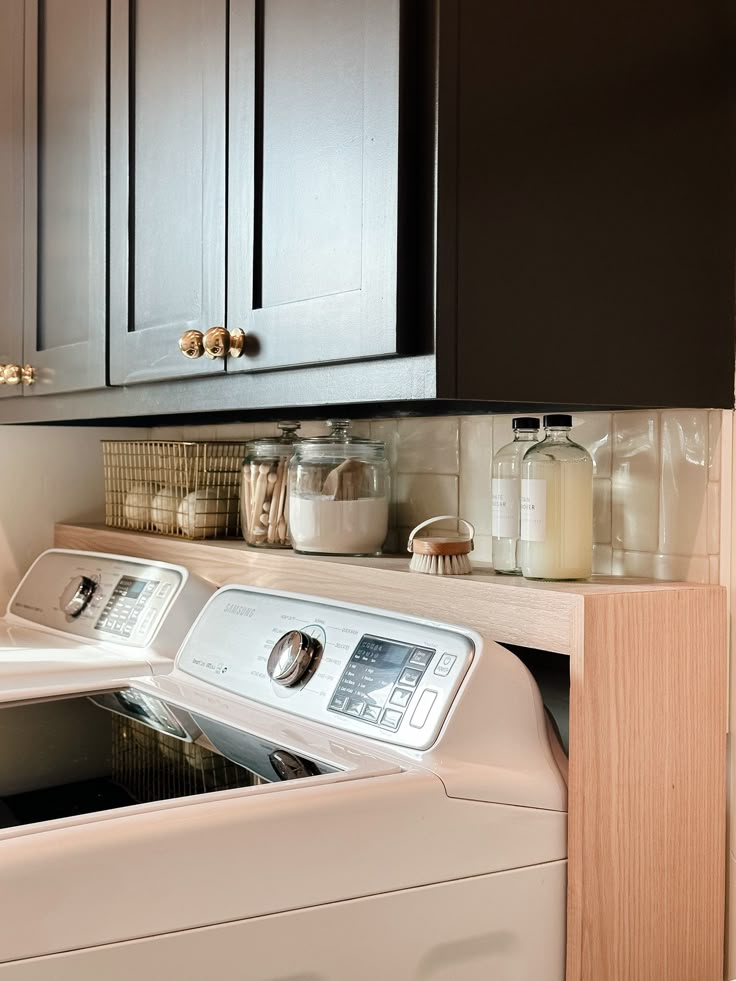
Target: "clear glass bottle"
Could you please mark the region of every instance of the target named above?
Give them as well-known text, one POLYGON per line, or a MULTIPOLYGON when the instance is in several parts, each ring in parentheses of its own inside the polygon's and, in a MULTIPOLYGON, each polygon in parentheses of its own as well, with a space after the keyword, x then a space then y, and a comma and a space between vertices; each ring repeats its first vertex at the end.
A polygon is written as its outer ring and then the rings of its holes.
POLYGON ((384 443, 351 436, 349 420, 337 420, 327 423, 333 428, 328 436, 305 439, 298 444, 289 468, 289 488, 290 530, 294 549, 299 552, 341 555, 379 555, 388 531, 390 469, 384 443))
POLYGON ((495 572, 521 575, 520 558, 520 516, 521 470, 522 460, 530 445, 536 442, 540 426, 539 419, 532 417, 517 417, 512 420, 514 439, 495 453, 492 464, 492 557, 495 572))
POLYGON ((241 530, 247 544, 258 547, 279 548, 291 547, 289 530, 288 487, 288 464, 300 440, 297 434, 301 423, 288 421, 276 423, 282 435, 255 439, 248 442, 246 456, 243 463, 240 500, 241 530))
POLYGON ((566 414, 544 415, 545 439, 529 448, 522 461, 521 514, 521 564, 523 576, 530 579, 575 580, 588 578, 592 571, 593 527, 593 463, 589 453, 569 438, 573 418, 566 414))

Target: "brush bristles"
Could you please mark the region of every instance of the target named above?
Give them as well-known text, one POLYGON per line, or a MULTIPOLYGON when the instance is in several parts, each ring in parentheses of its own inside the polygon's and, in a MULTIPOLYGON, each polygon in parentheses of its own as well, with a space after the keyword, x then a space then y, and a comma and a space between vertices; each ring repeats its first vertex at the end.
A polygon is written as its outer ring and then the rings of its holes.
POLYGON ((469 574, 472 570, 468 554, 454 555, 427 555, 413 554, 410 563, 410 571, 433 575, 460 575, 469 574))

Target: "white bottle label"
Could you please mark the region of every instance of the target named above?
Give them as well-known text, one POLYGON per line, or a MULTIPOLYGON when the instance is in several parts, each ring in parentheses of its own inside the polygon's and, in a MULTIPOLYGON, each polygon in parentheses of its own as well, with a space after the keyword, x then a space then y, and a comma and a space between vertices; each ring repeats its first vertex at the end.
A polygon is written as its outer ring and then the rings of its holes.
POLYGON ((521 540, 532 542, 544 542, 546 531, 546 481, 542 479, 522 479, 521 484, 521 540))
POLYGON ((519 482, 510 478, 492 478, 492 535, 497 538, 516 539, 519 535, 519 482))

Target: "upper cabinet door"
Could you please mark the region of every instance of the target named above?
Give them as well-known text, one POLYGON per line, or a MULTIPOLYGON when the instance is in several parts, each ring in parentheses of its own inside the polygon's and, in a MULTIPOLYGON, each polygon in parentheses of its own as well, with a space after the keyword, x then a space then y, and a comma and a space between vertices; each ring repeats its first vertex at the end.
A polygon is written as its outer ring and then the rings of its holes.
MULTIPOLYGON (((0 8, 0 364, 22 364, 23 348, 23 94, 24 0, 2 0, 0 8)), ((21 387, 0 384, 0 397, 21 394, 21 387)))
POLYGON ((105 386, 106 331, 106 256, 107 0, 25 0, 25 54, 25 264, 24 359, 35 369, 36 383, 25 393, 38 396, 105 386))
POLYGON ((253 332, 255 352, 237 361, 229 358, 228 371, 266 368, 387 355, 397 352, 397 241, 399 106, 399 0, 232 0, 230 49, 228 326, 253 332))
POLYGON ((223 361, 187 361, 178 350, 179 337, 189 329, 204 331, 225 321, 226 91, 227 37, 227 0, 112 0, 111 50, 110 267, 110 381, 117 385, 222 371, 223 361))

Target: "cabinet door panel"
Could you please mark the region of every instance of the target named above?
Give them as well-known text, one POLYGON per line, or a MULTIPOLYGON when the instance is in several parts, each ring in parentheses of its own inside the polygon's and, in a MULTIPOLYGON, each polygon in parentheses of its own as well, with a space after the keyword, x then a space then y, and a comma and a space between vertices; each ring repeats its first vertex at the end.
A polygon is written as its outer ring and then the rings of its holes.
POLYGON ((226 4, 224 0, 113 0, 111 112, 111 193, 115 198, 111 219, 111 379, 114 385, 220 371, 223 363, 206 360, 187 362, 178 351, 178 338, 187 329, 203 330, 225 321, 225 281, 226 4))
MULTIPOLYGON (((4 0, 0 7, 0 230, 0 364, 21 363, 23 346, 23 72, 24 0, 4 0)), ((0 388, 0 398, 20 394, 20 386, 9 386, 2 384, 0 388)))
POLYGON ((269 0, 265 9, 263 75, 262 284, 262 306, 267 307, 361 288, 363 109, 364 51, 362 4, 287 0, 269 0))
POLYGON ((258 353, 228 364, 229 371, 393 354, 397 349, 396 300, 399 64, 399 0, 233 0, 231 18, 229 280, 229 325, 253 331, 258 341, 258 353))
POLYGON ((36 369, 36 384, 25 393, 39 395, 101 387, 105 385, 106 301, 106 151, 107 3, 103 0, 27 0, 26 7, 26 269, 24 359, 36 369))

